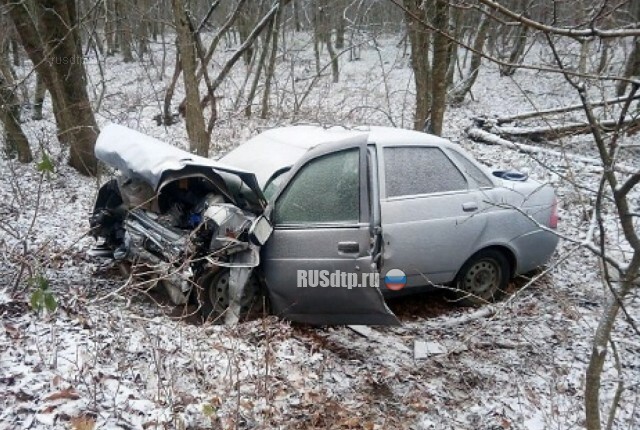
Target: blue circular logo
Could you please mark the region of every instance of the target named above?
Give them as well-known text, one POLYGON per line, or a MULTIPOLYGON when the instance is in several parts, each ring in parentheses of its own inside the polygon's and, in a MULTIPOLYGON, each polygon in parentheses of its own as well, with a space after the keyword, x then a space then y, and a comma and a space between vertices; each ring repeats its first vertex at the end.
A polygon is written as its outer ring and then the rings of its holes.
POLYGON ((406 275, 402 270, 398 269, 390 269, 386 274, 384 280, 386 287, 390 290, 394 291, 398 291, 405 287, 407 280, 406 275))

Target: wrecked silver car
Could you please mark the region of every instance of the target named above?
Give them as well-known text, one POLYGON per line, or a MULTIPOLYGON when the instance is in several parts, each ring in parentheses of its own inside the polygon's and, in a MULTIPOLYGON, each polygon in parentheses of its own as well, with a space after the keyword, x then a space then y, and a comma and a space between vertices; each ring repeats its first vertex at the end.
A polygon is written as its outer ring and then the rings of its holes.
POLYGON ((145 275, 164 285, 174 304, 185 304, 190 297, 198 298, 203 315, 208 318, 217 318, 224 314, 226 322, 233 322, 257 291, 257 280, 251 274, 260 261, 260 247, 266 242, 272 230, 268 220, 262 215, 266 202, 253 174, 239 169, 225 166, 208 159, 194 155, 125 127, 111 124, 103 129, 96 143, 95 152, 98 159, 119 172, 119 176, 100 187, 90 222, 92 233, 99 243, 89 252, 94 255, 145 266, 145 275))
POLYGON ((458 300, 468 304, 481 304, 499 298, 511 278, 548 262, 556 247, 557 207, 554 189, 516 172, 489 171, 454 144, 434 136, 413 131, 381 127, 355 128, 304 126, 278 128, 261 133, 215 162, 193 155, 122 127, 110 126, 103 130, 96 146, 97 158, 121 172, 121 177, 106 184, 100 190, 91 223, 100 245, 94 253, 105 253, 116 259, 142 262, 153 269, 178 303, 197 296, 205 317, 225 315, 225 321, 235 321, 247 300, 259 287, 268 295, 272 313, 290 320, 314 324, 398 324, 398 320, 385 303, 383 294, 414 291, 422 287, 444 286, 457 292, 458 300))

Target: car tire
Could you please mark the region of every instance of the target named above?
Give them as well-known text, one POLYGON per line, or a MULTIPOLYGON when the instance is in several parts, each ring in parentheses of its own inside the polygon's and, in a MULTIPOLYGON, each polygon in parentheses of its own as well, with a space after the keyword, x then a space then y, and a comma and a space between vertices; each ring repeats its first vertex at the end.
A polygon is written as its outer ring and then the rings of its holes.
POLYGON ((492 302, 497 300, 505 294, 510 278, 511 269, 508 261, 505 255, 497 249, 486 249, 476 253, 471 257, 467 261, 460 270, 454 282, 454 290, 458 302, 465 306, 476 306, 492 302))
MULTIPOLYGON (((200 313, 205 321, 218 322, 223 322, 225 313, 229 305, 229 280, 230 270, 225 268, 221 270, 204 274, 198 281, 198 301, 200 308, 200 313)), ((246 314, 255 300, 259 291, 259 283, 256 276, 252 274, 245 287, 241 301, 241 314, 246 314)))

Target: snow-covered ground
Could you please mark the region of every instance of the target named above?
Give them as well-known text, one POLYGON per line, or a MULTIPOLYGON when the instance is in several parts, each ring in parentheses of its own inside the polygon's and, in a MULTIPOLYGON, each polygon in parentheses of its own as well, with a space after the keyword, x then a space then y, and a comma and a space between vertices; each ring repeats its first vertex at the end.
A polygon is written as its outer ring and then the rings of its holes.
MULTIPOLYGON (((24 122, 37 160, 45 150, 55 160, 55 174, 42 176, 33 165, 24 166, 12 160, 0 160, 0 429, 35 428, 79 428, 95 421, 99 428, 259 428, 566 429, 583 427, 584 376, 604 293, 596 258, 563 240, 548 272, 533 282, 519 278, 513 285, 514 294, 476 319, 464 318, 477 310, 457 308, 437 294, 405 298, 389 303, 403 321, 402 327, 377 329, 369 338, 343 327, 315 328, 293 325, 269 316, 254 318, 235 327, 200 325, 179 317, 179 311, 123 285, 125 281, 115 268, 88 258, 87 218, 100 181, 80 177, 65 164, 65 154, 56 142, 53 115, 47 101, 44 120, 24 122), (22 266, 24 279, 41 274, 48 279, 60 307, 54 315, 38 315, 29 308, 27 285, 11 283, 22 266), (416 341, 436 342, 442 353, 415 360, 412 349, 416 341)), ((332 85, 330 75, 314 82, 315 69, 307 40, 289 40, 274 84, 270 119, 266 120, 244 117, 242 100, 236 100, 245 76, 244 66, 237 67, 218 93, 220 116, 212 138, 212 156, 231 148, 267 127, 296 122, 319 122, 325 124, 383 124, 411 128, 414 96, 409 60, 390 38, 363 47, 361 61, 341 60, 340 83, 332 85)), ((521 69, 512 78, 500 77, 494 65, 483 66, 471 100, 447 110, 444 133, 491 167, 520 169, 555 185, 561 202, 560 232, 582 240, 590 224, 585 214, 600 178, 592 167, 550 155, 535 157, 500 147, 473 143, 463 133, 476 116, 503 115, 576 103, 578 97, 562 77, 521 69)), ((185 123, 159 128, 152 119, 159 112, 174 56, 170 46, 164 80, 158 79, 162 53, 157 46, 152 61, 124 64, 117 58, 107 58, 103 78, 94 59, 86 59, 94 101, 98 99, 103 79, 107 88, 96 116, 101 126, 114 121, 186 148, 185 123)), ((625 321, 619 319, 613 336, 621 362, 621 375, 610 361, 605 368, 603 401, 608 404, 620 379, 626 388, 614 428, 638 428, 640 422, 640 341, 625 321)), ((587 135, 558 143, 577 154, 595 157, 595 148, 587 135)), ((628 311, 635 316, 640 309, 638 294, 629 299, 628 311)), ((630 154, 626 165, 638 166, 638 155, 630 154)), ((612 229, 616 227, 612 212, 604 215, 612 229)), ((180 81, 173 104, 184 95, 180 81)), ((548 60, 531 53, 532 63, 548 60)))

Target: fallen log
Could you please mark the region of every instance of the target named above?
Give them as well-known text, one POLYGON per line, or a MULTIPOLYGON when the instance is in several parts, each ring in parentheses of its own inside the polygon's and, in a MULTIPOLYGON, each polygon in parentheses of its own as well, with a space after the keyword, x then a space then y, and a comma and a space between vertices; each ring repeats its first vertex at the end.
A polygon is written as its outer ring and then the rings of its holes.
MULTIPOLYGON (((519 120, 534 118, 540 116, 551 115, 581 110, 585 107, 581 103, 567 106, 542 110, 530 111, 510 116, 498 117, 495 120, 498 125, 509 123, 519 120)), ((629 98, 626 96, 619 97, 590 103, 591 107, 598 107, 622 103, 626 102, 629 98)), ((637 94, 632 97, 632 100, 640 99, 640 94, 637 94)))
MULTIPOLYGON (((542 154, 549 155, 594 166, 600 171, 603 169, 602 162, 600 159, 582 156, 578 155, 545 148, 513 142, 502 138, 497 135, 475 127, 471 127, 466 130, 467 136, 476 142, 480 142, 492 145, 497 145, 516 150, 520 152, 532 154, 542 154)), ((631 174, 637 173, 637 169, 622 165, 616 164, 615 170, 622 173, 631 174)))
MULTIPOLYGON (((525 127, 505 127, 495 126, 491 127, 490 131, 503 137, 524 138, 536 142, 547 140, 553 140, 568 136, 579 134, 587 134, 591 132, 591 125, 587 122, 580 122, 578 123, 571 123, 555 126, 525 127)), ((598 124, 604 132, 610 132, 620 125, 618 120, 613 119, 602 121, 598 124)), ((640 125, 640 118, 623 121, 622 126, 634 127, 640 125)))

